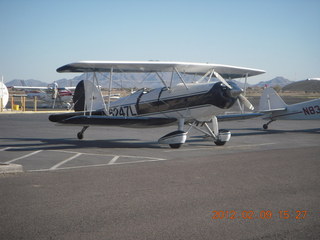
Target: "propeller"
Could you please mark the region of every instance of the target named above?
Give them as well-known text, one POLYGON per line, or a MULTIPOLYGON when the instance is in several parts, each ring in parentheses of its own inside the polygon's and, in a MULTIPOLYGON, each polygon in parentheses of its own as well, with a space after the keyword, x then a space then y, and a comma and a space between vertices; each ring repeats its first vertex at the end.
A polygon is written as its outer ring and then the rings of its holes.
POLYGON ((253 110, 254 110, 254 107, 250 102, 244 95, 240 94, 238 97, 241 103, 245 105, 248 109, 253 110))
POLYGON ((213 73, 218 80, 219 80, 226 86, 231 90, 230 93, 233 97, 238 97, 239 101, 247 107, 248 109, 253 110, 254 110, 254 108, 253 106, 247 98, 242 94, 243 92, 243 90, 241 90, 233 89, 231 85, 227 83, 227 82, 220 74, 213 70, 213 73))
POLYGON ((232 88, 220 74, 213 70, 213 73, 217 79, 218 79, 226 86, 230 89, 232 89, 232 88))

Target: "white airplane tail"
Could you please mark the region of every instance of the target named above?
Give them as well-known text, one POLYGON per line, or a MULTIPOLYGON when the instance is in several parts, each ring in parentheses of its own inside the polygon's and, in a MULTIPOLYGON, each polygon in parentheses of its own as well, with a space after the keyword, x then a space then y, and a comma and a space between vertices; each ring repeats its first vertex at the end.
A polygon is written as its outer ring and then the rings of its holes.
POLYGON ((100 90, 98 88, 92 81, 87 80, 83 80, 78 83, 78 84, 75 90, 73 98, 74 106, 74 110, 77 111, 90 111, 101 110, 101 109, 105 110, 106 108, 103 97, 100 90))
POLYGON ((259 111, 261 112, 265 112, 279 110, 284 110, 287 106, 287 105, 283 100, 277 93, 273 88, 267 88, 263 91, 259 104, 259 111))

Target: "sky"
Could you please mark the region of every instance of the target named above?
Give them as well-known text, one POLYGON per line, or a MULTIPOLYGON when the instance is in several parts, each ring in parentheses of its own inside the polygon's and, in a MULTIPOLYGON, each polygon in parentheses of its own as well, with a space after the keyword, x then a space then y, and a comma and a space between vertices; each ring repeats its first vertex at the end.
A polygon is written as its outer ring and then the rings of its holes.
POLYGON ((134 61, 156 60, 167 61, 202 62, 240 66, 266 70, 265 74, 248 79, 249 83, 255 83, 281 76, 294 81, 320 76, 320 0, 200 0, 130 0, 6 0, 0 0, 0 74, 4 76, 5 82, 15 79, 35 79, 50 83, 61 78, 71 78, 80 74, 57 73, 56 68, 69 63, 83 60, 134 61))

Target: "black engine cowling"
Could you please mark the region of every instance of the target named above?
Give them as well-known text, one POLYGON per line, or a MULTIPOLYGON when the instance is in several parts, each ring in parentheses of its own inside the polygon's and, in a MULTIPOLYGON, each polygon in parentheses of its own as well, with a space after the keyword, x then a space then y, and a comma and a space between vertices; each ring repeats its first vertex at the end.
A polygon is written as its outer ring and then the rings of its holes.
MULTIPOLYGON (((222 83, 220 82, 218 82, 214 84, 210 91, 210 100, 212 104, 220 108, 226 109, 229 108, 236 102, 237 98, 237 97, 232 96, 232 95, 230 91, 233 91, 229 89, 229 88, 222 83)), ((236 90, 241 90, 236 84, 232 82, 227 82, 236 90)))

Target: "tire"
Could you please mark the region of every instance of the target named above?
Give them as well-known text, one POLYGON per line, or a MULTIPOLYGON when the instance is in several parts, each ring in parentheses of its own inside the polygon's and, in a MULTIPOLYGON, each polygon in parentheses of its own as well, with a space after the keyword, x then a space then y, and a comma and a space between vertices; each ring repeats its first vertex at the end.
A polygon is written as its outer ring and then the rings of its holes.
POLYGON ((171 148, 176 149, 180 148, 182 144, 169 144, 169 145, 171 148))
POLYGON ((226 144, 226 141, 222 141, 218 140, 213 142, 218 146, 222 146, 226 144))
POLYGON ((83 139, 83 135, 80 131, 78 134, 77 132, 77 137, 79 140, 83 139))

